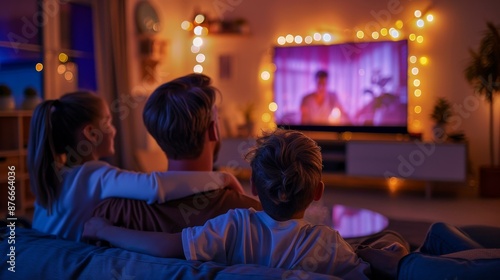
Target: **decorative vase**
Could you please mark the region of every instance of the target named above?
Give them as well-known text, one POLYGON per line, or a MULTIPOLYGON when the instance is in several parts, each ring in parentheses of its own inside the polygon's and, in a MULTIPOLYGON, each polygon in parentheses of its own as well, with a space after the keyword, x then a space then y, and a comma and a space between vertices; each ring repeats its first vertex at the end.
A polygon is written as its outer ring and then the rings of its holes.
POLYGON ((15 101, 13 97, 11 96, 0 96, 0 110, 14 110, 15 108, 15 101))
POLYGON ((42 101, 40 97, 38 96, 28 96, 30 97, 25 97, 22 103, 21 108, 25 110, 32 110, 42 101))

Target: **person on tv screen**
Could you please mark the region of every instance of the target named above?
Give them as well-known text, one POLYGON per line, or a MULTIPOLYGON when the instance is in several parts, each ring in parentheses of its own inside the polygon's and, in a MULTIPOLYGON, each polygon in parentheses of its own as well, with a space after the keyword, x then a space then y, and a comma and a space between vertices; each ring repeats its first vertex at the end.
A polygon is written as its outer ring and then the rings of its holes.
POLYGON ((343 108, 336 93, 328 91, 327 86, 328 76, 328 72, 320 69, 315 75, 317 86, 316 91, 306 95, 302 98, 300 110, 301 110, 301 124, 316 124, 320 125, 339 124, 344 124, 349 123, 349 116, 343 108))

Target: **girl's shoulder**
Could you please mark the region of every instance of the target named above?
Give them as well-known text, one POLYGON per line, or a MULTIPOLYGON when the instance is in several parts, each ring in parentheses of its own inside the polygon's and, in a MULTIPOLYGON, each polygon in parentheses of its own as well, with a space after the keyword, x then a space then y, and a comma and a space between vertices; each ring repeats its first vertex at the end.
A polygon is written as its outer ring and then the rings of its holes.
POLYGON ((100 171, 104 172, 110 169, 116 169, 118 168, 112 166, 108 163, 103 161, 97 160, 91 160, 93 161, 88 161, 78 166, 76 166, 72 167, 73 171, 74 172, 82 174, 83 173, 92 173, 100 171))

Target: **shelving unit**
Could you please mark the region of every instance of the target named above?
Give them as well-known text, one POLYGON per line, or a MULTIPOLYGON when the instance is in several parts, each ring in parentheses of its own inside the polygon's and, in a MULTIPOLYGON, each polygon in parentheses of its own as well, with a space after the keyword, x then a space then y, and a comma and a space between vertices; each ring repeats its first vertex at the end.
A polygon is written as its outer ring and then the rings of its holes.
POLYGON ((25 217, 34 206, 34 196, 31 191, 29 185, 29 178, 26 161, 30 121, 31 121, 32 111, 24 110, 14 110, 10 111, 0 111, 0 203, 0 218, 4 218, 7 214, 8 190, 8 166, 15 166, 15 217, 25 217))

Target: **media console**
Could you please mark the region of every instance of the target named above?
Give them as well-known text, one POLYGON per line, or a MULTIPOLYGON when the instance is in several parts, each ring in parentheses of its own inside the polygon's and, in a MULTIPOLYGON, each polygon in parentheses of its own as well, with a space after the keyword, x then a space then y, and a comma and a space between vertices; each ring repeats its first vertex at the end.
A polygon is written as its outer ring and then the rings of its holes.
MULTIPOLYGON (((388 179, 393 177, 407 179, 426 181, 426 196, 430 197, 432 193, 432 182, 465 182, 467 175, 467 143, 439 143, 418 141, 374 140, 351 140, 347 141, 337 140, 316 140, 322 149, 324 172, 329 173, 343 174, 349 176, 384 178, 388 179)), ((235 169, 250 169, 249 165, 243 158, 246 152, 254 143, 254 138, 228 138, 222 140, 221 150, 215 166, 223 166, 235 169)))

